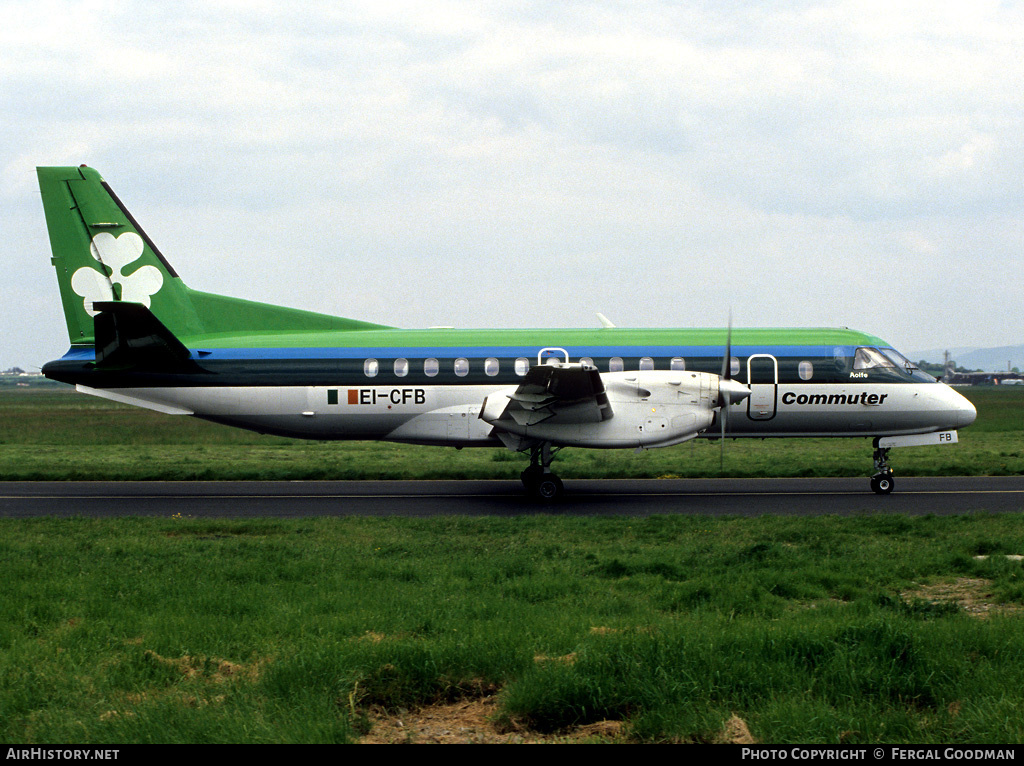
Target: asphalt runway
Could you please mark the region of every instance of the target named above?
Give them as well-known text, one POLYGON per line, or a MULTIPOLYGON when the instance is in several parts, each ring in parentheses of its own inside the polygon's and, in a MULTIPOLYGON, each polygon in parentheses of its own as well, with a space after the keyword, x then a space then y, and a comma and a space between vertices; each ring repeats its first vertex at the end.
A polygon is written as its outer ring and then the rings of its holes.
POLYGON ((700 514, 723 516, 858 514, 954 514, 1024 512, 1024 477, 896 478, 896 492, 887 496, 874 495, 865 478, 616 480, 565 480, 567 498, 553 505, 542 505, 525 497, 519 481, 190 482, 8 482, 0 484, 0 518, 56 517, 185 516, 204 518, 303 517, 318 516, 435 516, 440 515, 507 516, 526 514, 623 515, 700 514))

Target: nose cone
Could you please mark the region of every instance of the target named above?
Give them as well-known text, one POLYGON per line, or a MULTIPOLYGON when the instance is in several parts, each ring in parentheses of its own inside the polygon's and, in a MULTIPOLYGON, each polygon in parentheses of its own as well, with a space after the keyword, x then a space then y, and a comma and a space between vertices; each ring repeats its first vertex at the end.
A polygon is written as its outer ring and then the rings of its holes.
POLYGON ((954 427, 959 428, 967 426, 971 424, 975 421, 977 414, 976 408, 970 401, 960 394, 947 386, 946 397, 946 401, 951 411, 953 417, 954 427))
POLYGON ((958 422, 958 427, 964 427, 970 425, 975 421, 977 414, 975 406, 965 398, 959 395, 962 401, 961 405, 957 412, 958 422))

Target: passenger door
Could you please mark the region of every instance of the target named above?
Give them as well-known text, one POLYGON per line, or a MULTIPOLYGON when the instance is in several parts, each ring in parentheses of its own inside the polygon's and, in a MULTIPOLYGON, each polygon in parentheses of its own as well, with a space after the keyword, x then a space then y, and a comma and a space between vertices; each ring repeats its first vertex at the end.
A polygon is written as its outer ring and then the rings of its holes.
POLYGON ((772 419, 776 412, 778 381, 778 362, 774 356, 767 354, 756 354, 749 357, 747 363, 748 382, 751 392, 748 402, 748 417, 753 420, 763 421, 772 419))

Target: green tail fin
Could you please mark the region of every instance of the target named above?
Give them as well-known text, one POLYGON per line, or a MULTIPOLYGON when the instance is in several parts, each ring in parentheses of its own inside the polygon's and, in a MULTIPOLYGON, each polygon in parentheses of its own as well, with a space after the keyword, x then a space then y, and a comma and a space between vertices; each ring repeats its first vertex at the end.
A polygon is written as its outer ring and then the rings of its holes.
POLYGON ((145 305, 174 336, 182 337, 221 333, 284 332, 379 329, 385 326, 190 290, 184 283, 94 168, 82 167, 37 167, 47 225, 69 335, 72 345, 94 345, 96 338, 94 318, 99 312, 93 304, 120 301, 145 305))

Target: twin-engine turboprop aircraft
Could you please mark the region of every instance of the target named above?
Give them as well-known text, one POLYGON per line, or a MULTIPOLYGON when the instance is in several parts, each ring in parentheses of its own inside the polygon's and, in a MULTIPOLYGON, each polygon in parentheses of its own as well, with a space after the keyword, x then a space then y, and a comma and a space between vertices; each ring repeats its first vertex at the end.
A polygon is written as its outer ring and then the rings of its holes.
POLYGON ((74 385, 82 392, 175 415, 188 415, 266 433, 313 439, 372 439, 431 445, 504 447, 529 454, 530 464, 521 477, 529 492, 548 501, 562 494, 562 484, 550 469, 553 453, 562 447, 649 448, 675 445, 697 437, 874 437, 875 472, 870 484, 876 493, 890 493, 895 483, 886 458, 893 447, 957 442, 955 429, 972 423, 977 412, 965 398, 918 369, 880 338, 846 329, 619 329, 602 317, 602 330, 408 330, 199 292, 186 286, 96 171, 84 166, 37 169, 71 347, 65 356, 42 367, 45 376, 74 385))

